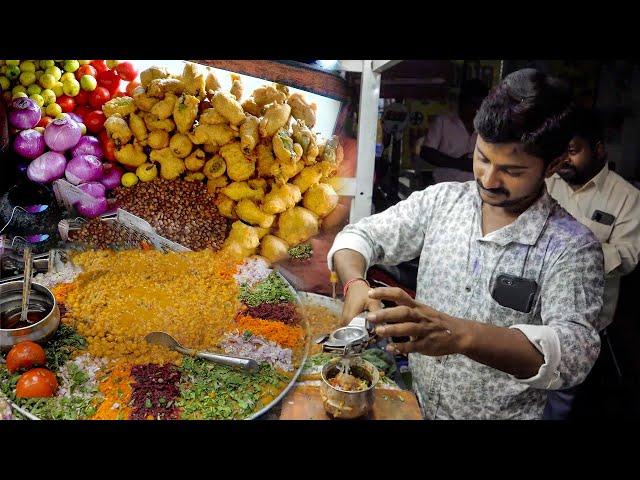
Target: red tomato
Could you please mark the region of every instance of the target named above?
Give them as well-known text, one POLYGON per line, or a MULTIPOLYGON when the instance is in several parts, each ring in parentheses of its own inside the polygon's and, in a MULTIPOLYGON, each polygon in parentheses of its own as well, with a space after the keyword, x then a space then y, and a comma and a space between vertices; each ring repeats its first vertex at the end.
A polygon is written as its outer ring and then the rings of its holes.
POLYGON ((43 116, 36 126, 39 127, 45 127, 53 120, 51 117, 47 116, 43 116))
POLYGON ((133 91, 134 89, 141 85, 140 84, 139 82, 131 81, 127 84, 126 91, 127 95, 132 96, 133 96, 133 91))
POLYGON ((117 91, 120 85, 121 80, 118 74, 115 70, 108 70, 98 73, 97 77, 96 77, 99 85, 108 89, 112 94, 117 91))
POLYGON ((97 73, 98 73, 96 68, 90 64, 80 66, 77 71, 76 69, 75 75, 76 79, 80 82, 81 77, 85 75, 90 75, 94 77, 96 77, 97 73))
MULTIPOLYGON (((115 144, 112 139, 107 139, 107 141, 102 143, 103 150, 105 155, 105 158, 110 161, 115 162, 116 160, 115 153, 116 149, 115 144)), ((102 131, 106 134, 106 130, 102 131)))
POLYGON ((85 118, 87 114, 93 111, 94 110, 90 107, 85 105, 80 105, 82 106, 77 106, 74 111, 74 112, 82 118, 84 123, 85 118))
POLYGON ((80 90, 80 92, 74 97, 73 97, 77 105, 79 105, 84 106, 89 104, 89 98, 90 92, 89 92, 85 90, 80 90))
POLYGON ((98 87, 90 93, 89 100, 90 105, 94 108, 97 109, 101 108, 103 104, 110 100, 111 95, 108 89, 104 87, 98 87))
POLYGON ((44 349, 36 343, 30 341, 27 341, 16 344, 7 354, 6 361, 7 368, 11 374, 22 369, 30 369, 35 366, 42 366, 46 364, 46 355, 44 349))
POLYGON ((59 96, 56 102, 61 107, 63 112, 68 113, 73 111, 76 105, 76 102, 73 97, 69 97, 69 96, 64 95, 60 97, 59 96))
POLYGON ((90 112, 83 117, 84 123, 88 130, 93 133, 98 133, 102 129, 105 122, 106 118, 105 114, 100 110, 95 110, 90 112))
POLYGON ((21 375, 16 385, 16 398, 29 398, 52 397, 58 387, 58 383, 54 374, 50 371, 44 368, 35 368, 21 375))
POLYGON ((116 66, 116 70, 120 77, 126 81, 133 81, 136 77, 138 73, 137 71, 131 62, 126 61, 121 63, 116 66))
POLYGON ((90 62, 90 65, 94 67, 98 73, 108 70, 108 68, 105 62, 105 60, 94 60, 90 62))
POLYGON ((118 91, 112 94, 112 98, 127 96, 126 92, 118 91))

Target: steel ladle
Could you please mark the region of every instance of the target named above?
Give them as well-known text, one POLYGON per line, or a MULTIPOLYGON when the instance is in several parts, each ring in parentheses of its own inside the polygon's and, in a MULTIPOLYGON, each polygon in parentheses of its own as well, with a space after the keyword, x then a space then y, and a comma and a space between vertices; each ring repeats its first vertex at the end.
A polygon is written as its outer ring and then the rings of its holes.
POLYGON ((256 372, 259 367, 258 363, 253 359, 216 354, 208 352, 204 352, 186 348, 181 345, 170 335, 164 332, 152 332, 145 336, 146 343, 157 345, 162 345, 186 355, 194 356, 200 358, 216 363, 245 370, 251 372, 256 372))

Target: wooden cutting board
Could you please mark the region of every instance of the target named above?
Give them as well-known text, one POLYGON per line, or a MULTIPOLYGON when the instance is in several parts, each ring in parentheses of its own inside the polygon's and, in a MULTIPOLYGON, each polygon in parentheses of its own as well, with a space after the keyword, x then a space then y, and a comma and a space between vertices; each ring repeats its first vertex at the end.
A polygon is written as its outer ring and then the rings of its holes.
MULTIPOLYGON (((374 404, 370 413, 362 419, 375 420, 422 420, 420 409, 415 395, 411 391, 397 390, 376 389, 374 404)), ((280 418, 282 420, 329 420, 330 418, 325 412, 322 402, 320 388, 316 386, 299 385, 293 388, 283 400, 280 418)))

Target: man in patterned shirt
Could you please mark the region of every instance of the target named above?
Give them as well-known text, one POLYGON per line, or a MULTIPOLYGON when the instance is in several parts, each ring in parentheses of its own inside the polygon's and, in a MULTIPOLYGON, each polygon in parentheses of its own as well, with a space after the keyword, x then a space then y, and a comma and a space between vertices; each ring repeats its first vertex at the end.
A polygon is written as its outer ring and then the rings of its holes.
POLYGON ((571 98, 568 88, 559 81, 531 68, 509 74, 486 98, 473 121, 478 134, 473 160, 475 182, 437 184, 416 193, 385 211, 347 226, 337 237, 327 256, 329 268, 336 270, 346 289, 344 321, 365 310, 381 337, 410 337, 409 342, 388 344, 389 350, 408 354, 414 388, 426 419, 541 419, 548 390, 563 389, 583 382, 599 354, 600 344, 596 323, 602 304, 604 280, 602 248, 593 234, 562 209, 546 192, 545 181, 563 161, 571 133, 571 98), (395 287, 370 290, 364 276, 370 264, 396 264, 420 256, 416 301, 395 287), (393 301, 398 306, 382 309, 380 301, 393 301))

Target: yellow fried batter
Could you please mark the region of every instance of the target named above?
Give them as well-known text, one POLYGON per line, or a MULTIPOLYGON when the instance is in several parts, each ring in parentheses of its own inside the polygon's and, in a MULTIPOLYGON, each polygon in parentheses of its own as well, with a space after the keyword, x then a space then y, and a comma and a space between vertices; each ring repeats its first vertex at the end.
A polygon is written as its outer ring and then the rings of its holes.
POLYGON ((157 79, 163 79, 169 77, 169 72, 163 67, 153 66, 145 70, 140 73, 140 79, 142 87, 147 88, 151 81, 157 79))
POLYGON ((304 98, 300 93, 291 94, 286 102, 291 106, 291 113, 295 119, 303 120, 309 128, 314 128, 316 121, 316 117, 317 105, 314 103, 308 104, 304 98))
POLYGON ((225 176, 221 176, 214 178, 209 178, 207 182, 207 190, 211 195, 215 195, 216 191, 228 185, 228 178, 225 176))
POLYGON ((271 137, 276 134, 276 132, 287 124, 291 111, 291 107, 287 104, 280 104, 272 103, 266 110, 263 117, 261 119, 259 129, 261 137, 271 137))
POLYGON ((169 92, 179 95, 183 93, 185 88, 184 83, 180 79, 172 78, 165 78, 161 79, 155 79, 150 82, 147 88, 147 94, 152 97, 162 98, 169 92))
POLYGON ((228 120, 217 112, 215 108, 208 108, 200 114, 199 120, 198 118, 200 124, 207 124, 211 125, 222 124, 227 124, 228 120))
POLYGON ((257 149, 257 161, 258 175, 261 177, 272 177, 279 173, 279 167, 277 162, 274 157, 271 142, 267 143, 259 143, 257 149))
POLYGON ((107 118, 117 114, 124 117, 136 111, 136 107, 135 102, 133 98, 128 96, 124 96, 122 97, 117 97, 112 99, 107 102, 102 106, 102 110, 107 118))
POLYGON ((326 217, 330 213, 336 208, 339 198, 337 194, 331 185, 324 183, 319 183, 311 186, 305 193, 303 199, 303 206, 322 218, 326 217))
POLYGON ((228 143, 236 137, 236 132, 227 125, 223 124, 210 125, 208 124, 201 124, 194 128, 193 133, 188 133, 194 144, 213 144, 222 146, 228 143))
POLYGON ((246 180, 252 176, 255 170, 255 162, 245 156, 243 153, 239 142, 234 142, 221 146, 220 153, 225 160, 227 167, 227 174, 231 180, 238 181, 246 180))
POLYGON ((150 112, 153 107, 158 101, 158 99, 148 95, 143 87, 138 87, 132 92, 133 94, 134 101, 139 110, 146 112, 150 112))
POLYGON ((243 87, 240 75, 233 73, 231 73, 232 86, 230 90, 231 95, 235 97, 237 101, 240 101, 243 91, 243 87))
POLYGON ((138 141, 144 141, 147 139, 148 135, 147 129, 144 120, 140 116, 135 113, 131 113, 129 117, 129 125, 134 135, 138 141))
POLYGON ((238 218, 235 212, 235 208, 236 202, 231 199, 222 193, 218 193, 215 203, 217 207, 219 212, 224 216, 231 219, 236 219, 238 218))
POLYGON ((293 132, 292 138, 302 147, 304 154, 304 159, 305 165, 311 165, 315 163, 319 153, 319 149, 317 144, 316 137, 306 125, 303 120, 297 120, 292 124, 293 132))
POLYGON ((290 245, 294 246, 307 240, 318 233, 319 229, 319 223, 318 218, 314 213, 307 209, 302 207, 295 207, 280 214, 278 222, 278 230, 276 235, 284 240, 290 245))
POLYGON ((210 179, 216 178, 221 176, 225 173, 226 169, 226 164, 223 158, 219 155, 216 155, 210 159, 206 162, 204 166, 203 173, 210 179))
POLYGON ((172 93, 167 93, 164 99, 159 101, 151 108, 150 113, 157 116, 161 120, 168 118, 173 114, 174 107, 178 97, 172 93))
POLYGON ((184 158, 188 156, 192 151, 193 145, 188 136, 180 133, 175 133, 171 138, 169 146, 173 154, 179 158, 184 158))
POLYGON ((253 115, 257 117, 261 116, 263 112, 263 107, 256 104, 255 100, 251 96, 241 103, 243 109, 245 113, 253 115))
POLYGON ((187 61, 184 67, 183 72, 180 78, 184 85, 184 92, 190 95, 200 98, 204 98, 205 94, 205 78, 203 74, 199 73, 196 65, 187 61))
POLYGON ((168 146, 170 137, 168 132, 164 130, 153 130, 148 134, 147 142, 150 147, 154 149, 160 149, 164 148, 168 146))
POLYGON ((207 67, 207 75, 205 79, 205 88, 207 92, 213 91, 214 92, 220 90, 221 86, 211 67, 207 67))
POLYGON ((293 207, 301 200, 302 196, 298 186, 288 183, 281 185, 274 184, 270 192, 266 194, 263 202, 262 209, 265 213, 274 214, 281 213, 293 207))
POLYGON ((183 160, 177 157, 172 153, 171 148, 165 148, 161 150, 152 150, 150 156, 150 160, 160 163, 161 168, 160 171, 162 178, 169 180, 173 180, 179 177, 185 170, 185 165, 183 160))
POLYGON ((206 156, 204 151, 200 149, 197 149, 191 153, 185 160, 185 165, 186 169, 192 172, 197 172, 203 169, 205 162, 205 156, 206 156))
POLYGON ((305 193, 312 185, 319 183, 323 175, 323 170, 321 165, 317 164, 316 165, 305 167, 293 180, 293 184, 299 187, 301 193, 305 193))
POLYGON ((187 133, 192 127, 194 122, 198 115, 198 108, 199 100, 194 95, 186 94, 180 97, 174 106, 173 113, 173 118, 180 133, 187 133))
POLYGON ((117 148, 129 142, 132 137, 132 132, 127 123, 120 115, 116 114, 106 119, 104 126, 108 135, 114 142, 117 148))
POLYGON ((146 113, 143 117, 146 125, 149 130, 163 130, 167 132, 172 132, 175 128, 175 124, 173 120, 169 118, 162 120, 158 119, 154 114, 146 113))
POLYGON ((245 182, 233 182, 221 190, 225 195, 235 201, 239 201, 245 198, 257 200, 262 200, 264 197, 264 190, 260 189, 253 189, 245 182))
POLYGON ((240 126, 240 140, 243 153, 249 155, 253 151, 259 140, 259 134, 258 129, 259 123, 259 119, 252 115, 248 115, 240 126))
POLYGON ((122 164, 131 167, 137 167, 145 163, 147 159, 147 155, 143 151, 141 145, 127 144, 121 148, 116 150, 114 154, 117 161, 122 164))
POLYGON ((290 164, 296 163, 301 158, 303 151, 302 147, 296 143, 294 145, 293 141, 285 129, 281 128, 273 137, 272 142, 273 146, 273 150, 276 156, 281 163, 290 164))
POLYGON ((276 262, 288 258, 289 245, 282 239, 273 235, 267 235, 261 239, 260 246, 260 254, 271 262, 276 262))
POLYGON ((250 224, 259 226, 263 228, 270 228, 273 224, 275 217, 274 215, 268 214, 262 211, 254 201, 244 198, 237 203, 235 210, 239 218, 245 222, 250 224))
POLYGON ((271 84, 269 85, 264 85, 255 89, 252 94, 254 101, 257 106, 262 107, 269 104, 274 102, 281 104, 285 103, 287 99, 287 93, 281 89, 279 89, 275 86, 278 84, 271 84))
POLYGON ((211 101, 214 108, 233 125, 238 125, 245 119, 245 114, 240 104, 230 93, 219 91, 214 94, 214 95, 211 101))

